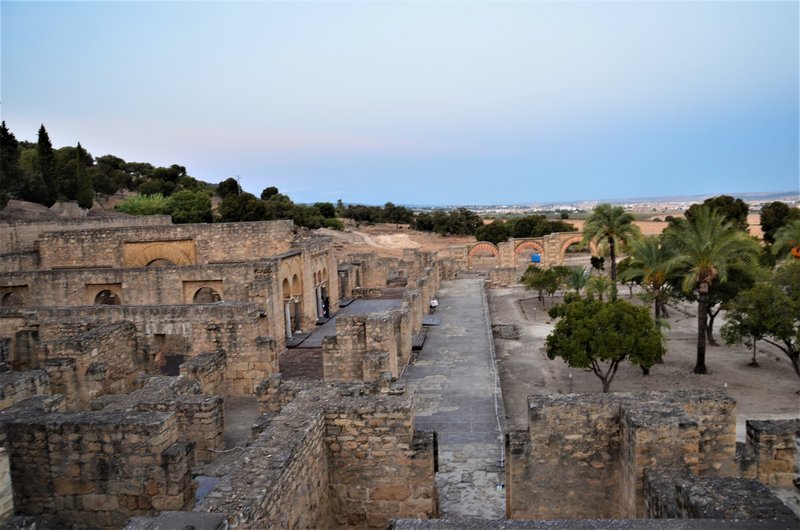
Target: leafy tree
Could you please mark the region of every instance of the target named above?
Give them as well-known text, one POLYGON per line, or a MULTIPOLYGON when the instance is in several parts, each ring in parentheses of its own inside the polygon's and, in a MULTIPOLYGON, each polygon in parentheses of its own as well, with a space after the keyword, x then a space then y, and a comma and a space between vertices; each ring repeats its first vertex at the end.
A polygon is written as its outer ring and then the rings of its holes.
MULTIPOLYGON (((267 215, 265 219, 269 220, 286 219, 295 219, 296 213, 296 207, 291 199, 287 195, 278 193, 272 196, 264 202, 266 209, 267 215)), ((310 218, 310 213, 306 212, 300 212, 296 215, 300 218, 310 218)))
POLYGON ((277 187, 273 186, 270 186, 262 190, 260 197, 263 200, 267 200, 276 195, 280 193, 277 187))
POLYGON ((127 176, 124 170, 126 164, 124 160, 118 157, 111 155, 104 155, 95 159, 95 165, 91 168, 90 173, 94 190, 98 193, 107 196, 114 194, 123 186, 127 179, 127 176))
POLYGON ((269 215, 266 202, 259 199, 247 192, 238 194, 232 193, 225 196, 220 204, 219 208, 220 220, 225 222, 261 221, 269 219, 269 215))
POLYGON ((431 214, 427 213, 421 213, 416 215, 413 225, 416 230, 423 231, 433 231, 434 227, 433 218, 431 214))
POLYGON ((561 221, 554 221, 548 220, 544 215, 531 215, 512 220, 506 223, 510 235, 516 238, 522 238, 539 237, 557 232, 569 232, 578 230, 575 227, 568 223, 561 221))
POLYGON ((116 210, 132 215, 157 215, 165 213, 166 203, 166 198, 161 194, 153 195, 138 195, 130 197, 115 207, 116 210))
POLYGON ((383 208, 382 221, 389 223, 393 223, 397 225, 410 223, 413 222, 413 212, 409 209, 403 206, 396 206, 391 202, 387 202, 383 208))
MULTIPOLYGON (((336 209, 332 203, 328 202, 316 202, 313 206, 317 208, 322 216, 327 219, 332 219, 336 217, 336 209)), ((262 199, 264 199, 263 194, 262 192, 262 199)))
POLYGON ((94 199, 94 190, 92 184, 91 178, 88 173, 87 167, 83 162, 87 153, 83 149, 80 143, 78 142, 76 156, 76 175, 75 179, 76 185, 76 197, 79 207, 88 209, 92 207, 94 199))
POLYGON ((76 200, 79 188, 78 179, 79 172, 77 167, 80 165, 87 169, 93 165, 94 159, 87 151, 82 148, 68 146, 55 150, 56 179, 59 184, 59 198, 66 200, 76 200))
POLYGON ((670 246, 675 255, 675 267, 683 270, 682 288, 684 292, 697 291, 698 315, 697 360, 693 372, 699 374, 707 373, 705 362, 707 323, 707 313, 710 286, 715 282, 725 282, 728 278, 728 272, 734 265, 751 266, 757 261, 759 250, 757 242, 727 220, 724 215, 709 207, 702 207, 697 209, 694 215, 684 223, 665 231, 665 243, 670 246))
POLYGON ((617 265, 618 271, 618 277, 621 283, 629 288, 629 298, 633 298, 633 287, 636 285, 641 285, 642 281, 642 276, 638 272, 631 269, 633 261, 633 257, 629 256, 621 260, 617 265))
POLYGON ((241 191, 238 181, 231 177, 219 183, 216 190, 219 196, 224 199, 231 195, 239 195, 241 191))
POLYGON ((775 235, 775 241, 773 247, 773 252, 777 255, 782 255, 790 251, 795 258, 800 259, 800 220, 794 220, 778 230, 775 235))
POLYGON ((209 195, 203 191, 181 190, 170 196, 166 201, 164 207, 164 212, 172 216, 173 222, 178 224, 187 223, 208 223, 213 221, 211 202, 209 195))
POLYGON ((56 167, 55 154, 48 133, 42 123, 38 132, 37 147, 37 152, 38 170, 41 176, 44 186, 47 191, 43 204, 50 207, 58 198, 60 185, 56 171, 56 167))
POLYGON ((556 306, 549 311, 551 318, 560 318, 553 331, 546 339, 546 353, 551 360, 560 357, 572 368, 589 368, 602 382, 603 392, 607 393, 621 363, 627 359, 631 364, 648 369, 661 360, 665 352, 661 334, 646 308, 635 306, 623 300, 608 302, 578 299, 569 303, 556 306))
POLYGON ((779 201, 774 201, 762 207, 760 214, 760 223, 765 241, 771 244, 775 242, 775 235, 778 230, 792 221, 800 219, 800 209, 789 207, 786 203, 779 201))
POLYGON ((6 195, 6 201, 10 193, 21 179, 22 173, 19 164, 19 159, 20 153, 19 144, 14 134, 9 130, 4 121, 0 127, 0 194, 6 195))
POLYGON ((640 236, 640 230, 633 222, 635 218, 621 207, 611 205, 606 203, 596 206, 584 225, 583 238, 584 243, 604 239, 608 242, 609 255, 611 264, 610 271, 610 277, 613 282, 617 281, 616 260, 616 246, 618 242, 626 243, 640 236))
POLYGON ((759 283, 752 288, 740 294, 730 306, 721 332, 724 339, 729 344, 743 340, 754 346, 755 340, 762 340, 778 348, 788 357, 797 376, 800 377, 800 262, 789 262, 781 269, 775 272, 773 277, 759 283))
POLYGON ((591 268, 598 271, 605 271, 605 258, 601 256, 591 256, 590 259, 591 268))
POLYGON ((475 236, 478 241, 488 241, 497 244, 507 240, 509 236, 508 230, 505 223, 500 220, 496 220, 491 223, 483 225, 476 230, 475 236))
POLYGON ((593 275, 586 280, 585 290, 587 298, 592 299, 596 297, 599 301, 603 301, 605 296, 612 300, 616 298, 615 283, 605 276, 593 275))
POLYGON ((317 207, 313 206, 299 205, 295 205, 292 210, 292 218, 296 225, 312 229, 321 228, 325 219, 322 215, 317 207))
POLYGON ((715 209, 737 228, 744 231, 748 231, 749 225, 747 221, 747 217, 749 210, 747 203, 737 198, 727 195, 721 195, 704 200, 702 204, 693 204, 685 213, 686 219, 690 221, 698 210, 704 207, 708 208, 715 209))
POLYGON ((541 268, 534 265, 529 265, 526 271, 523 275, 520 281, 525 285, 526 289, 537 291, 539 300, 545 305, 544 292, 552 297, 561 285, 568 273, 567 267, 553 267, 546 269, 541 268))

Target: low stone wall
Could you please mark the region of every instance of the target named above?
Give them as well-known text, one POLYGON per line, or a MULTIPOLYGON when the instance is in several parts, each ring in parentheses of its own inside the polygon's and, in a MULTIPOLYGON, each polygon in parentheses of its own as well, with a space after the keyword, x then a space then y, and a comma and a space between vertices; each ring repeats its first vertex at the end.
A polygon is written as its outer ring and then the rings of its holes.
POLYGON ((209 395, 225 395, 225 383, 224 376, 226 368, 226 361, 224 351, 203 353, 183 363, 180 367, 180 374, 189 379, 196 381, 200 385, 201 393, 209 395))
POLYGON ((647 506, 646 517, 656 519, 709 519, 782 521, 790 527, 799 523, 796 515, 775 496, 766 486, 755 480, 729 477, 701 477, 685 471, 667 470, 663 471, 647 471, 645 479, 646 502, 647 506))
POLYGON ((157 412, 174 413, 177 424, 179 441, 193 444, 194 448, 193 459, 190 464, 211 462, 216 456, 216 452, 224 447, 224 412, 223 399, 217 395, 207 395, 202 393, 202 388, 198 382, 185 377, 175 377, 160 376, 147 378, 139 389, 129 394, 116 396, 105 396, 96 400, 92 404, 93 410, 143 412, 157 412))
MULTIPOLYGON (((437 507, 434 473, 434 440, 432 434, 414 432, 410 400, 396 396, 360 396, 357 388, 334 385, 298 392, 295 399, 274 416, 242 456, 250 466, 230 468, 224 487, 217 486, 204 500, 199 510, 227 514, 231 528, 328 528, 353 527, 385 528, 394 517, 436 517, 437 507)), ((277 396, 281 394, 281 386, 275 378, 264 384, 262 396, 277 396)))
POLYGON ((225 388, 228 395, 251 395, 260 381, 277 372, 277 352, 284 343, 282 338, 276 341, 269 334, 271 325, 266 315, 255 306, 248 304, 222 303, 209 305, 153 306, 97 306, 74 308, 40 308, 15 311, 0 308, 0 336, 14 337, 10 352, 13 366, 38 367, 43 360, 39 343, 59 340, 89 331, 100 325, 125 321, 132 323, 135 328, 140 351, 144 353, 150 370, 157 370, 165 354, 176 354, 191 358, 205 352, 221 350, 225 352, 225 388))
POLYGON ((753 469, 749 475, 767 486, 779 488, 792 488, 795 477, 800 473, 798 469, 798 439, 800 439, 800 420, 747 420, 746 425, 746 452, 753 461, 753 469))
POLYGON ((148 368, 147 360, 140 347, 136 327, 130 322, 123 321, 99 326, 93 329, 68 338, 43 341, 41 347, 43 365, 47 371, 53 388, 53 393, 61 393, 66 396, 70 410, 86 409, 91 400, 100 395, 130 392, 137 375, 148 368))
POLYGON ((489 270, 489 287, 503 287, 519 283, 520 278, 520 274, 515 267, 502 267, 504 268, 497 267, 489 270))
POLYGON ((507 436, 506 493, 509 519, 548 519, 631 518, 643 517, 645 510, 644 473, 646 469, 684 469, 703 476, 731 476, 736 474, 734 401, 721 392, 708 391, 529 396, 529 431, 511 432, 507 436))
POLYGON ((15 506, 20 514, 56 514, 69 523, 97 528, 120 528, 132 515, 153 513, 163 510, 180 510, 192 507, 194 500, 194 486, 188 469, 192 454, 191 445, 179 442, 175 414, 136 412, 95 412, 43 414, 34 411, 4 416, 0 422, 0 428, 6 436, 10 457, 15 506))
POLYGON ((43 370, 33 370, 21 372, 6 372, 0 373, 0 410, 13 406, 15 404, 34 396, 42 396, 50 394, 50 384, 47 373, 43 370))

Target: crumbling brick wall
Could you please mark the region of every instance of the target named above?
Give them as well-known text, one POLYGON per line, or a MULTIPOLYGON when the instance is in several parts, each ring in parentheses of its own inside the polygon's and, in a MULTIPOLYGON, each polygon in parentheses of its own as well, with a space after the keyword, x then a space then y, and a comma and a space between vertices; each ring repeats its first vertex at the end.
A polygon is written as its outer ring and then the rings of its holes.
POLYGON ((798 439, 800 439, 800 420, 747 420, 746 425, 746 442, 745 451, 752 461, 751 469, 746 470, 745 476, 758 479, 762 483, 770 487, 783 488, 792 488, 794 479, 800 472, 798 468, 798 439))
POLYGON ((180 367, 180 374, 185 377, 195 381, 200 385, 201 393, 209 395, 225 395, 225 385, 224 376, 226 368, 226 361, 224 351, 211 352, 203 353, 183 363, 180 367))

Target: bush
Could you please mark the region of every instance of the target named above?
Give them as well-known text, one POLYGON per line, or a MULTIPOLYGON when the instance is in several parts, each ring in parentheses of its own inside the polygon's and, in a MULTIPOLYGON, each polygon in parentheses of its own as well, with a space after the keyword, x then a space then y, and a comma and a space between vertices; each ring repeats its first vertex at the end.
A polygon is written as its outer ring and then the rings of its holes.
POLYGON ((157 215, 165 213, 166 199, 161 193, 147 195, 138 195, 130 197, 116 206, 115 210, 133 215, 157 215))

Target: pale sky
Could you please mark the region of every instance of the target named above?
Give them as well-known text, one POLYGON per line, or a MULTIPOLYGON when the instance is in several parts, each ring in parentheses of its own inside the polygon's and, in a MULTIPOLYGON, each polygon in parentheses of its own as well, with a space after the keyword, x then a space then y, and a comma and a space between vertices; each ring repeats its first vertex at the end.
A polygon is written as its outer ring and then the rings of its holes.
POLYGON ((272 184, 299 202, 331 201, 414 204, 518 204, 590 199, 793 190, 800 188, 799 1, 773 2, 118 2, 16 2, 0 1, 2 55, 0 93, 2 118, 18 139, 35 140, 39 125, 44 123, 55 146, 82 144, 95 156, 107 154, 158 165, 181 164, 196 178, 212 182, 238 175, 244 188, 256 194, 272 184))

